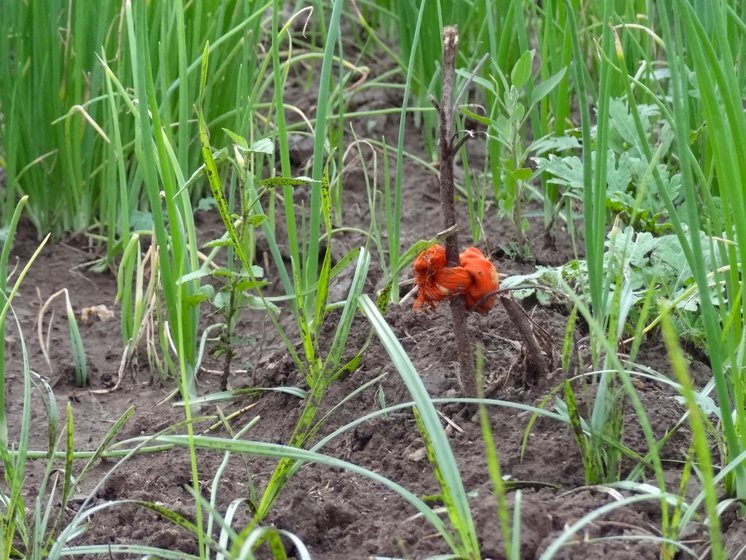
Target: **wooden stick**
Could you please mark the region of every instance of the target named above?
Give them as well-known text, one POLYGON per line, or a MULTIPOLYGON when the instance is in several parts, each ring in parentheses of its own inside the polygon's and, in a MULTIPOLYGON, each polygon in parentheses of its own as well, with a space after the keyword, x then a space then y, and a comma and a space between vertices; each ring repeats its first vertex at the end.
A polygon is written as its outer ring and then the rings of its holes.
MULTIPOLYGON (((440 103, 434 103, 439 114, 440 124, 440 196, 445 229, 456 225, 456 216, 454 196, 454 158, 456 151, 452 142, 453 137, 454 117, 453 95, 455 76, 455 65, 458 41, 458 28, 449 26, 443 29, 443 53, 442 90, 440 103)), ((459 366, 459 381, 464 394, 469 397, 477 397, 474 355, 468 329, 464 295, 450 300, 450 306, 459 366)), ((445 239, 447 267, 459 266, 459 243, 456 231, 445 239)))
MULTIPOLYGON (((440 196, 445 230, 456 225, 454 174, 454 157, 468 136, 463 137, 454 143, 454 109, 453 96, 455 77, 455 65, 458 41, 458 29, 454 26, 444 27, 443 34, 442 93, 440 102, 432 101, 438 113, 440 122, 440 196)), ((450 299, 450 306, 459 366, 459 381, 465 396, 477 397, 476 375, 473 350, 467 323, 467 314, 464 295, 450 299)), ((499 297, 503 306, 522 337, 526 346, 526 372, 523 379, 523 385, 535 385, 540 377, 547 374, 548 368, 541 346, 534 333, 530 319, 520 305, 508 295, 499 297)), ((459 244, 456 230, 445 239, 447 267, 459 266, 459 244)))
MULTIPOLYGON (((549 368, 544 357, 544 353, 532 327, 532 322, 526 312, 519 303, 514 300, 510 295, 506 294, 499 297, 509 317, 518 330, 524 341, 526 355, 525 370, 522 382, 523 386, 533 386, 537 384, 540 377, 546 376, 549 372, 549 368)), ((551 348, 547 350, 551 354, 551 348)))

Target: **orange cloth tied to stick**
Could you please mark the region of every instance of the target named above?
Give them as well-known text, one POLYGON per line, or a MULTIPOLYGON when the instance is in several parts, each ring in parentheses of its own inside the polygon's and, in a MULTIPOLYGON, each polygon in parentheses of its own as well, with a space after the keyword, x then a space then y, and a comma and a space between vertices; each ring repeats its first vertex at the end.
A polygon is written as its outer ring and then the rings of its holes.
POLYGON ((496 301, 495 293, 499 287, 499 277, 493 264, 476 247, 470 247, 461 253, 458 267, 446 267, 445 248, 441 245, 434 245, 420 254, 415 260, 413 267, 414 277, 418 290, 418 295, 413 308, 418 309, 427 304, 433 308, 438 301, 464 294, 466 308, 484 313, 493 307, 496 301))

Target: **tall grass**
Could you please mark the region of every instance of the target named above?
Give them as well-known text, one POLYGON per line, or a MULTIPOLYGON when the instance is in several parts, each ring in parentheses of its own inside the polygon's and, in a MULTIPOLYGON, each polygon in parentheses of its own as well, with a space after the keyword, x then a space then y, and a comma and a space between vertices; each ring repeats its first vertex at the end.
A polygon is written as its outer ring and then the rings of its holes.
MULTIPOLYGON (((27 198, 23 196, 13 214, 0 257, 0 293, 4 302, 0 311, 0 333, 4 337, 0 341, 1 352, 0 375, 0 457, 2 461, 6 486, 0 495, 3 508, 0 514, 3 530, 0 539, 0 558, 6 560, 19 554, 16 548, 19 540, 27 547, 31 546, 37 553, 37 557, 41 557, 39 547, 33 545, 42 540, 44 528, 36 524, 29 528, 27 505, 23 495, 31 430, 31 412, 32 374, 36 377, 36 382, 48 390, 48 405, 54 407, 54 400, 49 387, 43 379, 31 372, 28 353, 24 337, 12 306, 13 301, 26 275, 48 240, 49 236, 44 239, 21 269, 11 289, 7 290, 8 261, 19 219, 27 198), (14 434, 9 432, 6 401, 8 389, 5 371, 6 366, 5 343, 7 317, 12 317, 17 328, 20 351, 20 370, 23 376, 22 409, 20 424, 12 427, 14 434), (12 447, 17 451, 11 455, 12 447)), ((56 415, 53 408, 48 414, 50 429, 49 445, 55 445, 55 438, 52 432, 56 425, 56 415)), ((71 478, 71 473, 64 476, 67 482, 71 478)))
MULTIPOLYGON (((110 261, 119 250, 116 243, 129 238, 129 227, 137 222, 138 211, 149 212, 145 183, 146 173, 129 164, 135 155, 137 130, 133 119, 122 118, 127 109, 123 98, 107 96, 106 66, 128 87, 133 87, 132 59, 125 54, 134 47, 126 27, 124 4, 110 0, 94 4, 56 0, 50 3, 35 0, 4 5, 0 33, 0 80, 7 85, 0 93, 0 109, 5 117, 0 124, 0 138, 8 187, 3 193, 0 222, 7 224, 18 196, 26 193, 32 201, 27 213, 40 235, 50 230, 57 236, 70 231, 80 231, 95 226, 107 242, 110 261), (106 65, 97 62, 103 49, 106 65)), ((192 109, 197 93, 199 60, 205 41, 209 40, 222 63, 214 83, 219 85, 207 93, 215 117, 232 129, 241 129, 246 115, 247 92, 255 80, 256 64, 246 63, 255 57, 262 13, 272 2, 227 2, 146 3, 143 9, 143 24, 147 23, 152 39, 139 50, 140 64, 149 63, 153 92, 164 137, 173 147, 175 161, 182 175, 188 176, 199 160, 199 146, 194 141, 196 130, 192 109)), ((194 204, 205 194, 204 185, 193 184, 189 194, 194 204)))
MULTIPOLYGON (((325 146, 328 140, 326 117, 329 110, 330 79, 335 49, 335 42, 327 42, 322 59, 314 137, 314 155, 311 178, 296 178, 285 176, 261 178, 262 166, 247 166, 236 199, 246 201, 263 223, 274 223, 271 215, 268 220, 260 204, 262 193, 271 195, 274 188, 283 188, 285 214, 290 246, 292 282, 284 281, 301 344, 302 352, 297 352, 277 317, 278 309, 265 304, 266 311, 309 388, 301 415, 289 443, 289 447, 301 449, 308 444, 321 425, 316 416, 328 387, 344 372, 354 371, 361 356, 345 357, 352 322, 368 271, 370 256, 365 248, 352 250, 333 268, 331 245, 335 231, 332 225, 333 201, 329 171, 330 161, 325 156, 325 146), (330 311, 329 290, 332 279, 357 256, 357 262, 352 283, 345 302, 341 302, 342 312, 330 344, 326 349, 322 333, 330 311), (306 226, 299 217, 293 199, 293 187, 310 184, 310 217, 306 226), (322 257, 320 241, 323 237, 326 243, 322 257), (265 187, 261 192, 257 185, 265 187)), ((199 129, 206 174, 240 272, 254 279, 251 257, 238 233, 224 191, 204 116, 207 100, 200 95, 199 129)), ((254 518, 238 535, 238 548, 242 547, 269 512, 275 500, 297 468, 297 461, 286 457, 277 464, 255 509, 254 518)), ((286 75, 279 61, 279 46, 287 28, 273 33, 272 80, 276 87, 283 85, 286 75)), ((265 230, 278 270, 284 273, 285 269, 273 231, 265 230)), ((335 2, 330 16, 329 31, 333 36, 338 33, 342 2, 335 2)), ((289 171, 288 138, 279 138, 280 167, 289 171)), ((281 131, 285 126, 283 97, 275 93, 274 101, 281 131)), ((208 48, 203 54, 201 92, 207 82, 208 48)), ((241 228, 249 218, 244 210, 241 228)), ((266 300, 259 292, 259 299, 266 300)))
POLYGON ((8 265, 16 231, 23 207, 27 204, 28 198, 23 196, 17 205, 10 221, 9 227, 4 231, 2 251, 0 253, 0 292, 5 300, 0 322, 0 332, 2 336, 0 344, 0 446, 6 450, 8 446, 8 425, 5 413, 6 409, 5 401, 6 397, 6 378, 5 374, 6 362, 5 352, 6 348, 6 320, 12 298, 7 295, 8 265))
POLYGON ((88 227, 99 217, 99 208, 113 204, 100 165, 107 157, 109 139, 102 128, 106 109, 100 101, 104 86, 102 68, 96 62, 96 54, 103 45, 112 51, 116 50, 120 4, 116 2, 90 3, 71 3, 63 0, 43 1, 4 3, 0 27, 0 80, 5 85, 0 93, 0 110, 4 116, 0 129, 0 143, 3 147, 7 185, 0 206, 0 222, 9 223, 17 198, 27 194, 32 202, 28 209, 28 216, 41 235, 51 230, 56 234, 88 227))
MULTIPOLYGON (((725 1, 696 9, 686 1, 659 3, 656 11, 661 27, 640 39, 633 29, 619 29, 615 49, 608 32, 600 46, 600 85, 596 127, 592 145, 589 126, 583 125, 586 251, 589 272, 590 300, 596 318, 608 333, 606 352, 615 351, 611 347, 619 333, 614 318, 619 312, 624 281, 621 271, 604 265, 603 244, 607 184, 605 155, 608 144, 609 100, 623 91, 633 120, 634 149, 647 162, 651 182, 661 199, 684 254, 698 292, 700 309, 720 412, 729 475, 724 478, 727 490, 742 498, 744 483, 743 466, 732 461, 743 452, 743 383, 741 377, 743 350, 743 280, 740 271, 746 223, 743 193, 745 171, 743 159, 737 156, 746 128, 746 122, 741 105, 740 66, 735 62, 744 38, 743 16, 725 1), (675 137, 674 152, 681 176, 685 203, 679 206, 672 198, 657 166, 666 143, 646 132, 638 99, 654 100, 675 137), (656 95, 661 86, 659 78, 653 78, 654 56, 641 45, 649 44, 654 32, 660 32, 670 75, 669 90, 656 95), (691 129, 702 126, 706 133, 694 136, 691 129), (639 61, 641 68, 628 72, 639 61)), ((601 389, 616 391, 613 387, 603 387, 603 380, 595 402, 593 428, 595 433, 614 417, 608 414, 614 401, 601 401, 601 389)), ((703 484, 712 486, 709 459, 700 442, 696 445, 703 472, 703 484)), ((581 49, 575 42, 576 86, 582 99, 585 74, 579 68, 581 49)), ((689 391, 685 386, 685 394, 693 417, 700 415, 689 391)), ((678 349, 670 352, 675 371, 682 371, 678 349)), ((623 15, 608 11, 605 20, 631 22, 623 15)), ((717 520, 710 519, 714 546, 718 546, 717 520)), ((708 515, 714 515, 712 496, 708 495, 708 515)), ((582 120, 587 123, 590 116, 580 103, 582 120)), ((668 343, 673 338, 670 325, 666 329, 668 343)))
MULTIPOLYGON (((743 412, 744 309, 744 281, 741 267, 746 248, 746 211, 744 207, 744 188, 746 184, 746 162, 738 155, 746 137, 746 121, 741 104, 741 87, 732 45, 742 45, 744 38, 743 19, 725 3, 714 3, 704 14, 696 12, 689 3, 676 1, 660 10, 661 23, 671 77, 674 127, 687 199, 694 202, 708 195, 722 199, 720 214, 715 223, 723 229, 707 231, 709 235, 723 238, 729 243, 719 251, 726 267, 719 273, 715 262, 710 269, 704 259, 699 230, 704 225, 696 204, 687 204, 687 212, 674 221, 674 226, 692 268, 698 289, 710 359, 727 451, 726 462, 730 462, 745 449, 746 417, 743 412), (712 158, 706 184, 698 184, 703 168, 690 151, 688 138, 693 113, 699 116, 707 127, 706 148, 712 158), (688 95, 690 85, 688 72, 693 70, 699 95, 693 102, 688 95), (715 273, 716 293, 713 298, 707 275, 709 271, 715 273), (675 9, 683 25, 674 26, 672 15, 675 9)), ((740 499, 746 491, 746 468, 737 464, 729 487, 740 499)))

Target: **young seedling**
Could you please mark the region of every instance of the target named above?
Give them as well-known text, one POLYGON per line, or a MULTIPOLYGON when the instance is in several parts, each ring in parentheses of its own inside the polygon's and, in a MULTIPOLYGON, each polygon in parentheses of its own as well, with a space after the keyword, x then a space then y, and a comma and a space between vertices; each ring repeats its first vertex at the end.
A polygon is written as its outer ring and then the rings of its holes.
POLYGON ((261 288, 267 283, 263 278, 263 270, 256 265, 252 271, 253 279, 249 274, 236 269, 235 265, 229 266, 218 266, 213 268, 213 258, 226 241, 224 237, 209 243, 214 249, 207 258, 206 264, 200 273, 218 285, 217 289, 211 284, 204 284, 200 290, 199 296, 209 301, 222 320, 212 326, 220 331, 216 343, 211 352, 212 357, 216 359, 222 358, 222 370, 220 384, 221 391, 229 391, 229 378, 231 374, 234 359, 238 356, 238 347, 243 346, 252 346, 253 337, 240 335, 236 330, 237 322, 242 311, 246 309, 266 309, 268 303, 262 303, 260 298, 253 296, 250 292, 261 288))
MULTIPOLYGON (((75 313, 73 309, 68 290, 63 288, 48 298, 40 309, 37 319, 37 332, 42 353, 51 373, 54 374, 55 370, 51 362, 49 355, 49 336, 43 337, 43 322, 47 311, 57 297, 64 295, 66 306, 66 314, 68 321, 74 372, 75 376, 75 385, 78 387, 84 387, 89 384, 87 362, 85 352, 79 330, 75 313)), ((50 331, 54 316, 52 313, 52 319, 49 326, 50 331)))

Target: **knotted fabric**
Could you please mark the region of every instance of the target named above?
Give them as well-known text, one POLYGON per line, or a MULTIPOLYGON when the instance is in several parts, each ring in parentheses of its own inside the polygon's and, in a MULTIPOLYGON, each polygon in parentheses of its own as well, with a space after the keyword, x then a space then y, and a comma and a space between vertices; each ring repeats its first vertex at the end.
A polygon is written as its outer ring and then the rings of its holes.
POLYGON ((460 254, 459 266, 447 268, 445 248, 441 245, 434 245, 420 254, 413 263, 414 279, 418 289, 418 295, 414 303, 414 308, 419 309, 426 305, 433 308, 440 301, 464 294, 466 309, 486 313, 497 302, 495 293, 499 287, 499 279, 495 266, 476 247, 470 247, 460 254))

